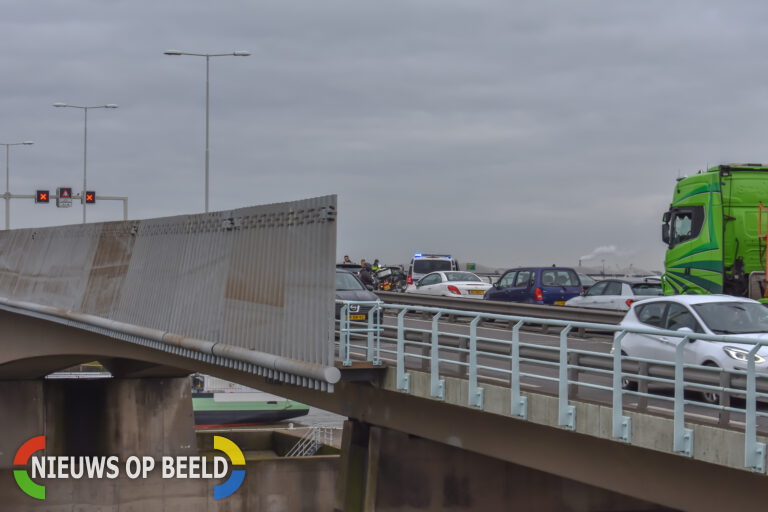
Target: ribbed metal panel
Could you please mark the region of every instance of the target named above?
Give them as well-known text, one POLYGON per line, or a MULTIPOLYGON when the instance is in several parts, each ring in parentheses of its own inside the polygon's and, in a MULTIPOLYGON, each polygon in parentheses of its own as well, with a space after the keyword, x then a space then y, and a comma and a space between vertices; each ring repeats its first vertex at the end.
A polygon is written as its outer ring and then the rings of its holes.
MULTIPOLYGON (((323 365, 332 365, 332 342, 336 229, 336 195, 246 208, 223 212, 134 221, 104 223, 0 232, 0 296, 99 316, 123 322, 323 365)), ((303 378, 294 381, 312 385, 303 378)))

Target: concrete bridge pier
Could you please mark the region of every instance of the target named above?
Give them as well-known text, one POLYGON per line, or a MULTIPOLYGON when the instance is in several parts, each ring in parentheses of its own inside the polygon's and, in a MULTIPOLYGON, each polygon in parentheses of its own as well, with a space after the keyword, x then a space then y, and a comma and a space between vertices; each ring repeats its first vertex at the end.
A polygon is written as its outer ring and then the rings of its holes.
POLYGON ((337 486, 335 511, 339 512, 416 510, 423 511, 443 511, 534 510, 542 512, 580 511, 651 511, 672 510, 665 507, 547 473, 397 431, 352 420, 345 422, 337 486))
POLYGON ((12 468, 14 455, 20 446, 31 438, 42 435, 46 436, 46 455, 88 456, 117 455, 122 461, 131 455, 159 457, 166 455, 196 455, 197 451, 189 378, 152 378, 130 379, 109 379, 77 380, 49 379, 0 381, 0 464, 0 468, 12 468))

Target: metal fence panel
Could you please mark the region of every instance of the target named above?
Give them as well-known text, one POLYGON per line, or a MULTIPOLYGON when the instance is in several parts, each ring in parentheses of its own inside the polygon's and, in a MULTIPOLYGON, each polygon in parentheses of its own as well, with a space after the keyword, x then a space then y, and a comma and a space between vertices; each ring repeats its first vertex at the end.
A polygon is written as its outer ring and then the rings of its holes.
POLYGON ((326 366, 332 364, 332 343, 336 230, 336 195, 244 208, 230 211, 123 222, 98 223, 0 232, 0 297, 100 316, 105 318, 326 366))

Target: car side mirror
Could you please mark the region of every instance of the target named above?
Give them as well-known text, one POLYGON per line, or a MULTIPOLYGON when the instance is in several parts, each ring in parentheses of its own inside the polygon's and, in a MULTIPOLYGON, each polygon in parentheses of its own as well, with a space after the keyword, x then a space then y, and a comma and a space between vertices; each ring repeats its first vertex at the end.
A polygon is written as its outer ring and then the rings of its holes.
POLYGON ((669 244, 670 240, 670 227, 668 223, 664 223, 662 226, 662 239, 665 244, 669 244))
MULTIPOLYGON (((684 334, 693 334, 694 332, 691 328, 683 326, 678 329, 677 328, 677 332, 684 334)), ((689 339, 689 343, 692 343, 696 341, 696 339, 690 338, 689 339)))
POLYGON ((580 296, 585 296, 587 293, 587 291, 585 290, 581 290, 579 293, 580 296))

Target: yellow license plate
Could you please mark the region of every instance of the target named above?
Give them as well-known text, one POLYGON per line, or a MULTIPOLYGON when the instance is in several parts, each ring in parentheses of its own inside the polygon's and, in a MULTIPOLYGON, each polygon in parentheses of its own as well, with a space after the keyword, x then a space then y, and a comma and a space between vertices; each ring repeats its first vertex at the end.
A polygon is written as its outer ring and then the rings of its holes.
POLYGON ((349 315, 349 319, 353 321, 358 320, 364 320, 366 319, 366 315, 364 314, 351 314, 353 315, 349 315))
POLYGON ((469 294, 484 294, 484 291, 482 290, 471 290, 470 289, 469 294))
POLYGON ((555 305, 561 306, 565 305, 565 301, 555 301, 555 305))

